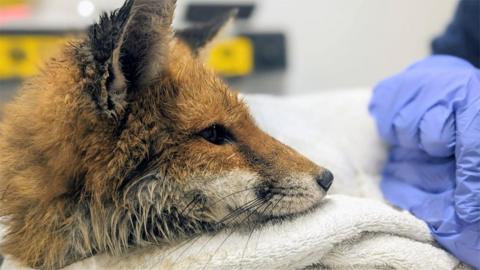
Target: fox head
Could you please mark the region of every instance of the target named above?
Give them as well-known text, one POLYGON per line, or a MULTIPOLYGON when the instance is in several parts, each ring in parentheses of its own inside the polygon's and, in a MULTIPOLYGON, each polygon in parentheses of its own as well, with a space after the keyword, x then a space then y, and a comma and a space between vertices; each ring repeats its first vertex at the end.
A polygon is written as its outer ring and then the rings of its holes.
POLYGON ((31 267, 57 268, 101 252, 109 252, 117 255, 133 247, 154 244, 166 244, 200 233, 243 224, 293 216, 312 209, 323 198, 333 179, 331 173, 313 163, 292 149, 269 136, 256 126, 244 102, 204 65, 198 55, 230 16, 225 16, 205 25, 175 33, 171 27, 175 4, 174 0, 128 0, 119 10, 101 17, 99 22, 89 28, 87 36, 66 46, 62 54, 48 63, 40 75, 28 82, 14 101, 6 107, 0 130, 0 172, 1 199, 0 212, 7 229, 2 244, 2 252, 31 267))

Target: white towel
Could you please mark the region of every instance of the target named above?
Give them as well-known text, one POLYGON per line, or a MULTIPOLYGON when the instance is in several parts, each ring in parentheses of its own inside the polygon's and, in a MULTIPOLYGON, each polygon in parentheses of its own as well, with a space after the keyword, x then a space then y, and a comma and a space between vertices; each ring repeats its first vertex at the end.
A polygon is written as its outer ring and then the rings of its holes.
POLYGON ((67 267, 68 270, 93 269, 301 269, 309 268, 318 269, 455 269, 459 262, 446 252, 434 245, 426 225, 407 213, 398 211, 378 201, 339 195, 328 196, 320 207, 311 213, 288 222, 267 225, 256 229, 250 236, 250 231, 236 232, 225 231, 212 236, 206 235, 170 248, 142 250, 121 258, 115 258, 104 255, 99 255, 67 267))
MULTIPOLYGON (((95 256, 65 268, 70 270, 91 269, 240 269, 391 269, 455 269, 460 266, 458 260, 435 245, 425 224, 407 213, 396 210, 378 201, 341 195, 333 195, 327 197, 322 205, 313 212, 290 221, 277 224, 268 224, 257 229, 250 236, 250 231, 234 232, 224 231, 214 235, 206 235, 172 247, 161 249, 154 248, 139 250, 121 258, 111 257, 105 254, 95 256)), ((18 269, 13 262, 8 260, 2 269, 18 269)))

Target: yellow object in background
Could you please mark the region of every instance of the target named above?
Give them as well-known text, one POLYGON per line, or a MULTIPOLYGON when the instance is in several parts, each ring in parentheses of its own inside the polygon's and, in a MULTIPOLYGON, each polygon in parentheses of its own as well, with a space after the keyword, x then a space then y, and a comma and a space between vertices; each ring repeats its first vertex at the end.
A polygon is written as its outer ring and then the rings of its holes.
POLYGON ((3 7, 9 6, 11 5, 24 4, 29 1, 23 0, 0 0, 0 8, 3 7))
POLYGON ((238 37, 230 39, 218 43, 212 48, 207 59, 207 64, 221 75, 233 77, 234 76, 245 76, 252 72, 254 65, 254 48, 252 43, 248 38, 242 37, 238 37))
POLYGON ((0 79, 23 79, 36 74, 42 62, 55 54, 66 41, 65 36, 45 35, 23 35, 14 34, 10 35, 0 35, 0 79))
MULTIPOLYGON (((60 34, 57 35, 53 34, 48 35, 40 34, 14 34, 0 35, 0 80, 13 79, 24 79, 37 74, 42 63, 50 57, 57 53, 60 48, 67 41, 67 36, 60 34)), ((211 49, 207 59, 207 64, 222 76, 232 77, 249 75, 253 70, 254 66, 254 50, 252 42, 248 38, 242 37, 236 37, 218 43, 211 49)))

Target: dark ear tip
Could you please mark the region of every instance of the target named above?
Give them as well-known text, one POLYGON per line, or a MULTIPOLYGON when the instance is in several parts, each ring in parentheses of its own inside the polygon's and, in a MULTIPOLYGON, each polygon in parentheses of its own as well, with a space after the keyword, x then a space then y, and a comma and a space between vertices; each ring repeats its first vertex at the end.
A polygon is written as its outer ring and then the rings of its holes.
POLYGON ((209 22, 211 23, 221 21, 221 22, 225 22, 232 19, 232 20, 236 18, 239 12, 239 8, 232 8, 228 10, 223 12, 222 13, 215 16, 209 22))
POLYGON ((238 8, 233 8, 228 12, 229 16, 230 17, 235 18, 238 14, 240 9, 238 8))
POLYGON ((222 10, 220 14, 215 14, 207 21, 182 30, 176 31, 175 35, 179 38, 186 42, 195 53, 201 48, 202 48, 216 36, 228 23, 232 22, 239 12, 239 8, 232 7, 232 8, 222 10))

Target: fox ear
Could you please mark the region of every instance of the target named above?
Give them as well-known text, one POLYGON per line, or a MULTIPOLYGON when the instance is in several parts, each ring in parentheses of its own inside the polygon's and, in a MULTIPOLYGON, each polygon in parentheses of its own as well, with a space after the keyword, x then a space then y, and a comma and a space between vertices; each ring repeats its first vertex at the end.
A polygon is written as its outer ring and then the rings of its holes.
POLYGON ((91 26, 88 31, 88 43, 98 72, 102 74, 101 87, 91 87, 91 94, 97 105, 109 114, 118 118, 120 113, 124 110, 129 98, 136 91, 147 85, 164 71, 167 64, 168 46, 173 37, 173 31, 171 27, 176 0, 127 0, 122 7, 108 15, 102 15, 99 22, 91 26))
POLYGON ((202 55, 204 51, 208 50, 209 45, 213 43, 228 26, 232 23, 238 12, 238 9, 232 9, 218 16, 219 17, 214 18, 207 22, 190 27, 182 30, 176 31, 175 36, 183 41, 191 48, 192 52, 196 55, 202 55))
POLYGON ((111 60, 114 77, 111 86, 114 88, 131 88, 140 87, 147 84, 162 72, 166 64, 168 51, 168 44, 172 37, 172 32, 171 27, 176 0, 135 0, 131 5, 128 16, 125 21, 121 32, 118 38, 117 44, 112 54, 111 60))

